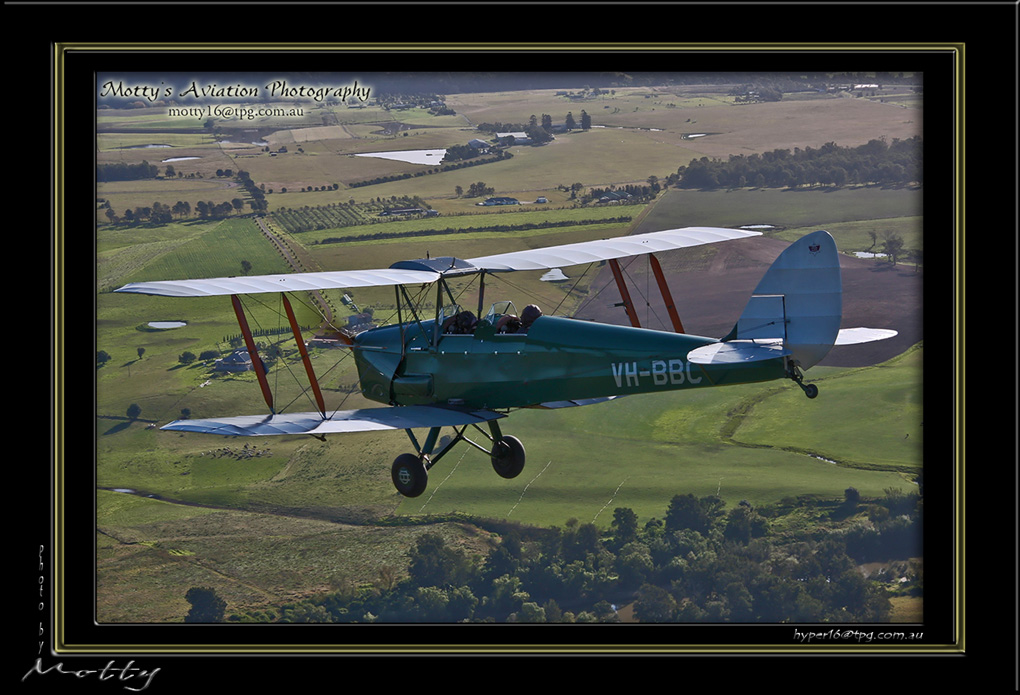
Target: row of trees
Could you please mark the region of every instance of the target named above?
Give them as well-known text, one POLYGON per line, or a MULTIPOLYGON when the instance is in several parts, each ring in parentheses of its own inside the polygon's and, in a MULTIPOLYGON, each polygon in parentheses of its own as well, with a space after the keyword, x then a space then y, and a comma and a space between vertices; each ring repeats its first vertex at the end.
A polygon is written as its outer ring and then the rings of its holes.
POLYGON ((97 165, 97 181, 101 182, 135 180, 154 178, 160 173, 157 165, 151 165, 146 160, 138 164, 114 163, 97 165))
POLYGON ((600 201, 604 199, 615 202, 624 200, 632 202, 644 201, 653 198, 660 192, 661 188, 658 177, 650 176, 647 185, 629 184, 621 187, 611 186, 607 188, 592 188, 581 198, 581 202, 585 204, 595 201, 600 201))
MULTIPOLYGON (((178 201, 171 206, 157 201, 150 206, 140 206, 126 209, 122 215, 118 215, 109 203, 105 204, 105 215, 111 224, 130 224, 147 223, 160 225, 169 223, 176 219, 191 218, 193 209, 191 204, 186 201, 178 201)), ((218 203, 211 201, 198 201, 194 207, 194 211, 199 219, 222 219, 231 215, 241 213, 244 208, 244 201, 239 198, 235 198, 230 201, 225 201, 218 203)))
MULTIPOLYGON (((147 223, 159 225, 171 223, 174 219, 188 218, 192 215, 192 204, 186 201, 178 201, 171 206, 158 201, 149 206, 140 206, 126 209, 122 215, 118 215, 109 202, 104 200, 105 215, 111 224, 128 224, 147 223)), ((245 206, 245 200, 241 198, 216 203, 211 201, 198 201, 194 206, 194 211, 199 219, 222 219, 231 215, 241 213, 245 206)), ((267 207, 263 187, 255 184, 247 171, 238 171, 235 177, 249 197, 248 204, 253 211, 264 211, 267 207)), ((151 178, 157 175, 156 167, 143 163, 146 167, 147 175, 139 178, 151 178)), ((217 176, 233 176, 232 170, 217 170, 217 176)), ((122 165, 100 165, 100 170, 106 167, 121 167, 122 165)), ((167 167, 167 176, 173 176, 172 167, 167 167)), ((133 165, 123 165, 131 170, 133 165)), ((140 173, 144 169, 137 169, 140 173)))
POLYGON ((635 616, 642 622, 685 622, 884 621, 890 616, 889 584, 865 578, 856 566, 865 560, 920 556, 920 504, 918 496, 888 490, 888 497, 867 503, 860 500, 828 505, 830 518, 853 519, 842 533, 814 531, 799 538, 771 533, 771 526, 779 507, 759 509, 744 501, 729 510, 718 496, 675 495, 662 519, 651 519, 642 526, 632 509, 616 508, 610 528, 604 532, 593 524, 570 520, 563 529, 510 528, 482 561, 473 559, 432 530, 422 533, 408 553, 407 578, 399 582, 395 568, 384 568, 374 587, 347 586, 319 598, 287 604, 274 611, 230 616, 233 621, 320 622, 459 622, 617 622, 614 605, 634 601, 635 616))
POLYGON ((532 223, 504 224, 497 224, 469 227, 471 228, 457 227, 435 228, 393 232, 381 232, 341 237, 328 237, 321 239, 318 243, 324 244, 335 243, 346 243, 358 241, 460 234, 468 232, 516 232, 540 229, 547 229, 589 224, 615 223, 622 224, 628 223, 633 219, 629 216, 620 216, 612 218, 604 218, 581 220, 548 221, 532 223))
POLYGON ((921 138, 916 136, 905 140, 894 139, 889 145, 883 140, 876 139, 858 147, 841 147, 830 141, 819 148, 778 149, 761 154, 743 155, 731 155, 727 160, 700 158, 678 168, 676 175, 668 177, 667 183, 681 188, 696 189, 737 188, 748 186, 761 187, 791 187, 803 185, 824 185, 839 186, 851 184, 905 185, 922 182, 922 155, 921 138))

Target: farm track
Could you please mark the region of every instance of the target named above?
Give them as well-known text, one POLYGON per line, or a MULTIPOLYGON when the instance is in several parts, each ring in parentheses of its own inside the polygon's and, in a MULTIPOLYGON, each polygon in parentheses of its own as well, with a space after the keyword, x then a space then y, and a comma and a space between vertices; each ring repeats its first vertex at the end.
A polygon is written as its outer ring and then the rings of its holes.
MULTIPOLYGON (((302 272, 301 263, 282 239, 269 229, 262 217, 255 217, 256 221, 265 237, 270 241, 286 262, 293 272, 302 272)), ((333 320, 332 310, 320 291, 311 291, 310 294, 314 302, 318 307, 326 323, 331 324, 333 320)))

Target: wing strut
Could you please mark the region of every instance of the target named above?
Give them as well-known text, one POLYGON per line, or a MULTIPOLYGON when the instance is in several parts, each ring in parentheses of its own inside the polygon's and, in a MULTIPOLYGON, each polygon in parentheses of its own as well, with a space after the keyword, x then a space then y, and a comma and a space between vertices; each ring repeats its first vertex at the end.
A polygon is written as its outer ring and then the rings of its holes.
POLYGON ((628 290, 627 288, 617 259, 613 258, 608 261, 617 284, 628 316, 633 327, 640 328, 640 323, 628 290))
POLYGON ((275 413, 271 391, 269 387, 263 363, 257 352, 254 340, 238 296, 236 294, 231 296, 233 306, 243 337, 266 403, 271 413, 275 413))
POLYGON ((654 254, 649 254, 650 264, 658 285, 661 294, 665 303, 667 311, 673 325, 675 332, 681 334, 686 333, 675 307, 675 305, 660 265, 654 254))
POLYGON ((317 380, 295 316, 290 303, 285 293, 281 293, 284 307, 301 357, 318 407, 324 418, 326 417, 326 411, 322 394, 317 380))
MULTIPOLYGON (((654 254, 650 253, 648 255, 652 270, 675 332, 681 334, 686 333, 675 307, 673 299, 660 264, 654 254)), ((626 312, 633 327, 640 328, 640 322, 617 259, 608 259, 615 280, 620 292, 626 312)))

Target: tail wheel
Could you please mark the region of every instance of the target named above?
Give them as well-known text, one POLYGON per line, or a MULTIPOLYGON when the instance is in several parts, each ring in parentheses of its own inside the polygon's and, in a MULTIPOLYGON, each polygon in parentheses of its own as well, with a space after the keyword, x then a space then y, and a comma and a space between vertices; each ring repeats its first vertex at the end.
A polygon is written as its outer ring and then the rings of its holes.
POLYGON ((423 462, 419 457, 412 454, 402 454, 395 459, 391 468, 391 474, 393 483, 399 493, 404 496, 413 498, 422 495, 427 485, 427 472, 423 462))
POLYGON ((491 453, 492 465, 497 474, 506 479, 513 479, 522 472, 525 462, 525 450, 520 440, 512 436, 504 436, 496 441, 491 453))
POLYGON ((817 386, 813 384, 805 384, 803 381, 803 375, 800 369, 794 361, 788 359, 787 366, 787 377, 794 381, 804 392, 809 399, 813 399, 817 397, 819 390, 817 386))

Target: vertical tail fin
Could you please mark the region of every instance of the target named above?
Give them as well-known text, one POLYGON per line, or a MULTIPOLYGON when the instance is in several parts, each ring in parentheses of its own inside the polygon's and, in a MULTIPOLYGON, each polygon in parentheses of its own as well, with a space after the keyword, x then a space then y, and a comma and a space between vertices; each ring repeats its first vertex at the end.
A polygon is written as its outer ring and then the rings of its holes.
POLYGON ((780 255, 762 278, 734 329, 724 340, 783 340, 783 346, 792 352, 790 359, 802 369, 808 369, 826 356, 839 334, 842 311, 842 290, 838 251, 831 235, 825 231, 816 231, 797 240, 780 255))

